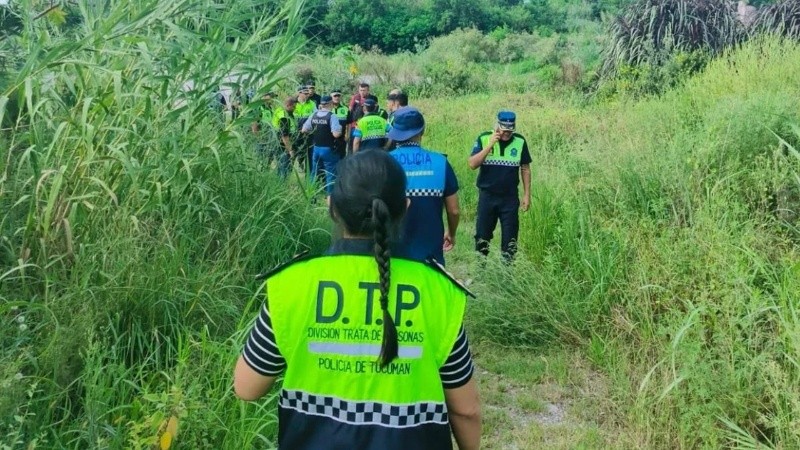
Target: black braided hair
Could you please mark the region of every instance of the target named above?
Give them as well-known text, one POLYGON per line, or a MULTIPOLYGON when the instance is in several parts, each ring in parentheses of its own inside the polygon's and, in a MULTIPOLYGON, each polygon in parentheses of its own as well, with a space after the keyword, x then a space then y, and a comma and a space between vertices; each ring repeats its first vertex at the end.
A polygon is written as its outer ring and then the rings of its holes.
POLYGON ((383 332, 380 359, 383 368, 398 356, 398 343, 396 326, 388 310, 388 301, 390 285, 390 237, 396 229, 406 210, 406 177, 402 168, 393 157, 382 151, 364 151, 344 159, 337 167, 337 179, 331 195, 331 214, 346 230, 349 235, 374 239, 374 254, 380 277, 380 304, 383 315, 383 332))
POLYGON ((383 333, 380 357, 383 368, 398 356, 398 343, 396 326, 388 311, 388 294, 390 286, 390 251, 387 226, 390 220, 390 215, 387 207, 383 200, 375 198, 372 205, 372 219, 374 230, 374 255, 378 266, 380 277, 380 304, 383 315, 383 333))

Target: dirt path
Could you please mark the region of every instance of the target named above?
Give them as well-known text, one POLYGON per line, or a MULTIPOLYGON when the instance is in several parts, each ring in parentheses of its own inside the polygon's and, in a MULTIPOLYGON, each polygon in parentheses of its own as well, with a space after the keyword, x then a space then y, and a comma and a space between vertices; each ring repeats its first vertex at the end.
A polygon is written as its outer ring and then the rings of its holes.
MULTIPOLYGON (((472 341, 472 345, 483 410, 483 449, 606 449, 635 448, 620 424, 619 414, 610 395, 609 382, 602 374, 594 369, 581 349, 554 347, 535 350, 503 347, 493 343, 472 341)), ((469 236, 471 223, 465 223, 459 231, 459 241, 456 251, 448 255, 448 268, 457 278, 467 281, 471 288, 480 291, 480 277, 473 278, 470 269, 474 261, 469 236)))
POLYGON ((614 422, 613 401, 609 398, 606 379, 590 368, 583 356, 573 351, 556 349, 547 354, 539 354, 525 350, 501 348, 490 344, 480 344, 473 346, 484 413, 484 449, 573 449, 628 448, 621 438, 624 434, 614 422))

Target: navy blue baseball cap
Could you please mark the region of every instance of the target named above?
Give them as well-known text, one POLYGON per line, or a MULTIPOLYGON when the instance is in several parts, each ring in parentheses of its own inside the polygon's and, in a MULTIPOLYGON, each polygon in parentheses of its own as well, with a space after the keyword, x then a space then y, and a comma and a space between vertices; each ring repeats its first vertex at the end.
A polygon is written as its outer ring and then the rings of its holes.
POLYGON ((413 107, 404 107, 395 111, 391 129, 388 133, 388 138, 397 142, 403 142, 408 140, 424 131, 425 125, 425 121, 423 116, 419 110, 413 107))
POLYGON ((332 102, 332 97, 329 95, 323 95, 320 100, 320 104, 327 104, 332 102))
POLYGON ((373 107, 377 105, 377 104, 376 100, 370 98, 366 98, 368 99, 365 99, 363 104, 366 106, 371 107, 373 107))
POLYGON ((508 130, 512 131, 516 129, 515 128, 516 117, 515 113, 511 111, 503 110, 498 113, 497 118, 497 126, 502 130, 508 130))

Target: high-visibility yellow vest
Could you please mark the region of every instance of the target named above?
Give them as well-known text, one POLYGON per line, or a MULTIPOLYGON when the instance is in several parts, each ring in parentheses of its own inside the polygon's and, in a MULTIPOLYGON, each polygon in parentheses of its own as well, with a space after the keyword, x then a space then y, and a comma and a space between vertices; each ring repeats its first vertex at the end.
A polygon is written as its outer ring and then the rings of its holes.
POLYGON ((289 130, 291 134, 297 134, 297 124, 296 119, 292 116, 288 115, 283 107, 277 107, 272 116, 272 125, 276 130, 280 130, 280 119, 287 118, 289 122, 289 130))
POLYGON ((361 133, 361 142, 376 139, 384 139, 387 133, 386 128, 387 128, 387 124, 386 120, 379 116, 374 114, 370 114, 357 121, 357 126, 361 133))
POLYGON ((274 111, 271 107, 264 106, 259 107, 261 119, 260 117, 260 122, 263 124, 272 124, 273 122, 274 111))
POLYGON ((316 107, 313 101, 309 100, 305 102, 298 102, 295 107, 294 114, 295 118, 301 123, 310 117, 315 111, 316 107))
MULTIPOLYGON (((514 136, 512 141, 507 145, 501 154, 499 141, 495 143, 492 151, 486 158, 483 163, 485 165, 519 166, 525 141, 521 138, 517 136, 514 136)), ((485 134, 480 137, 482 148, 485 148, 488 143, 491 134, 485 134)))
POLYGON ((349 113, 349 109, 348 107, 344 105, 340 105, 333 110, 333 112, 337 117, 342 124, 344 125, 348 117, 349 113))
MULTIPOLYGON (((444 393, 439 374, 457 339, 466 303, 466 291, 437 269, 424 263, 396 258, 392 259, 388 309, 396 325, 399 339, 399 357, 384 368, 378 362, 382 336, 382 312, 379 302, 379 274, 374 257, 365 255, 333 255, 309 259, 291 264, 269 277, 267 283, 268 302, 276 344, 287 364, 279 404, 282 435, 280 444, 289 448, 302 448, 310 434, 332 437, 373 435, 378 440, 373 448, 386 448, 379 443, 397 439, 430 443, 425 448, 449 448, 450 440, 444 393)), ((402 448, 424 448, 411 445, 402 448)))

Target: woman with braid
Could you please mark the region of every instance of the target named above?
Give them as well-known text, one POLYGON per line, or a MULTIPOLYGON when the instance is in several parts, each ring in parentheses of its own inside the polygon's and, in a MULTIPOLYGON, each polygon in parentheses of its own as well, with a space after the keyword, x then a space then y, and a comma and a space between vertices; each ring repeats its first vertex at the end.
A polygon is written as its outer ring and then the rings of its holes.
POLYGON ((423 263, 395 256, 403 251, 392 247, 392 238, 408 206, 405 172, 394 158, 384 152, 363 152, 342 160, 331 196, 330 215, 343 234, 323 256, 299 258, 266 274, 267 301, 255 321, 234 373, 234 391, 242 400, 253 401, 265 395, 279 375, 284 374, 279 403, 278 447, 282 449, 440 450, 452 448, 451 431, 460 450, 480 448, 480 408, 469 347, 462 322, 468 292, 435 263, 423 263))

